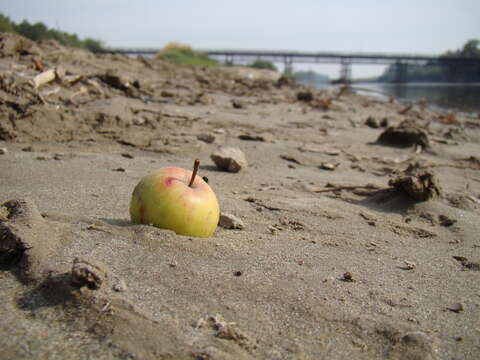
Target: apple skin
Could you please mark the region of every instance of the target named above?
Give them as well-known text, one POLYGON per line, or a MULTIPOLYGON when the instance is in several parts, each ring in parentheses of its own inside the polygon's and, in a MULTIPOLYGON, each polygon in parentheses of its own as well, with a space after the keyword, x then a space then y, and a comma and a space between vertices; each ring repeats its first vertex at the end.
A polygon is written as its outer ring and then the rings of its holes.
POLYGON ((219 205, 215 194, 208 184, 199 176, 195 176, 192 187, 188 187, 193 171, 174 167, 166 167, 157 170, 142 178, 134 189, 130 203, 130 215, 133 223, 150 224, 160 228, 172 230, 178 234, 195 237, 210 237, 216 229, 219 219, 219 205))

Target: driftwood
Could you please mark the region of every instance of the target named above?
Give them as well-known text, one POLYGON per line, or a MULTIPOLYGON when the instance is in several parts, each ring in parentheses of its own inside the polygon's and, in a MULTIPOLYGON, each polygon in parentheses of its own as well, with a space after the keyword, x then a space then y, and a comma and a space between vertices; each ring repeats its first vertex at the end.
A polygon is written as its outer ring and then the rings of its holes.
POLYGON ((56 73, 55 69, 49 69, 35 76, 32 81, 35 89, 39 88, 39 87, 56 79, 56 73))

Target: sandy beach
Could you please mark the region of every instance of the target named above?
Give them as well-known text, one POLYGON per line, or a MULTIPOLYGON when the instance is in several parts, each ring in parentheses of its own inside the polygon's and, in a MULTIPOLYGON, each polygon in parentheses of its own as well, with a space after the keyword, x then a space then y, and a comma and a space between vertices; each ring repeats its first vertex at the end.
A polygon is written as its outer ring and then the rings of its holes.
POLYGON ((250 69, 176 66, 156 59, 140 59, 117 55, 95 55, 82 50, 65 48, 52 41, 37 44, 5 33, 0 34, 0 324, 1 359, 467 359, 480 358, 480 121, 477 116, 433 111, 426 103, 405 104, 364 97, 340 86, 327 90, 311 89, 285 81, 278 74, 250 69), (219 201, 221 213, 235 215, 243 225, 235 230, 219 226, 211 238, 186 237, 147 225, 131 224, 128 208, 132 192, 139 179, 157 168, 173 166, 191 169, 195 158, 201 161, 199 176, 206 176, 219 201), (219 170, 209 156, 221 146, 236 147, 244 153, 249 165, 234 173, 219 170))

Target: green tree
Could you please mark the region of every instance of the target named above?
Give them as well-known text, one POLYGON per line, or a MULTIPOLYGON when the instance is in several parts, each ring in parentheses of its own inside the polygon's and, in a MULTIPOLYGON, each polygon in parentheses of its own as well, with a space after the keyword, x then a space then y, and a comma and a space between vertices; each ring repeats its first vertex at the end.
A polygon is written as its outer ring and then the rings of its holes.
POLYGON ((480 44, 480 40, 474 39, 472 39, 467 42, 463 47, 461 51, 461 56, 469 58, 480 58, 480 50, 479 46, 480 44))
POLYGON ((77 35, 53 29, 49 29, 46 25, 41 22, 30 24, 27 20, 23 20, 21 23, 17 24, 2 14, 0 14, 0 32, 13 32, 35 41, 39 41, 49 39, 53 39, 66 46, 82 48, 92 51, 103 51, 103 45, 101 41, 90 38, 86 38, 85 40, 81 40, 77 35))
POLYGON ((0 15, 0 32, 15 32, 14 25, 12 21, 7 17, 1 14, 0 15))

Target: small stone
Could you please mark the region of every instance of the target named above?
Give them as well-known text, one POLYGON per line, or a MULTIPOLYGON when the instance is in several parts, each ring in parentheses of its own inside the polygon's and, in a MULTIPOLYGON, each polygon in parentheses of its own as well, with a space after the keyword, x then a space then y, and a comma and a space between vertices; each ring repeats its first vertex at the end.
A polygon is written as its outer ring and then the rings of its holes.
POLYGON ((334 163, 336 164, 330 163, 322 163, 320 166, 321 169, 333 171, 334 170, 341 164, 339 163, 334 163))
POLYGON ((129 153, 122 153, 121 156, 129 159, 133 159, 135 157, 129 153))
POLYGON ((86 260, 75 258, 73 262, 72 271, 72 282, 76 285, 80 287, 86 286, 90 289, 94 290, 100 288, 107 278, 107 273, 103 266, 96 264, 94 264, 86 260))
POLYGON ((3 155, 8 153, 8 152, 7 148, 0 148, 0 155, 3 155))
POLYGON ((232 99, 232 107, 236 109, 241 109, 245 108, 245 104, 242 101, 234 99, 233 101, 232 99))
POLYGON ((126 172, 126 170, 124 168, 120 167, 118 168, 112 169, 113 171, 120 172, 126 172))
POLYGON ((244 229, 244 225, 243 221, 239 218, 231 214, 227 213, 222 213, 219 220, 219 225, 224 228, 227 229, 244 229))
POLYGON ((217 168, 221 170, 235 173, 240 171, 244 167, 248 166, 248 163, 244 154, 240 149, 233 147, 222 147, 211 154, 211 158, 217 167, 217 168))
POLYGON ((460 303, 455 303, 448 307, 447 306, 447 310, 457 313, 459 313, 463 311, 464 309, 462 304, 460 303))
POLYGON ((124 280, 122 279, 121 279, 116 283, 114 284, 113 289, 114 291, 119 292, 123 292, 127 290, 127 286, 124 280))
POLYGON ((354 280, 352 274, 349 272, 345 272, 343 275, 343 276, 342 280, 348 282, 353 282, 354 280))
POLYGON ((198 140, 209 144, 213 143, 216 139, 216 137, 214 135, 210 134, 201 134, 197 135, 197 137, 198 140))

